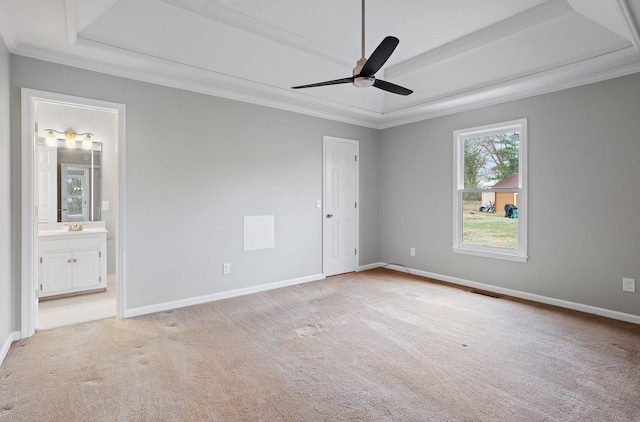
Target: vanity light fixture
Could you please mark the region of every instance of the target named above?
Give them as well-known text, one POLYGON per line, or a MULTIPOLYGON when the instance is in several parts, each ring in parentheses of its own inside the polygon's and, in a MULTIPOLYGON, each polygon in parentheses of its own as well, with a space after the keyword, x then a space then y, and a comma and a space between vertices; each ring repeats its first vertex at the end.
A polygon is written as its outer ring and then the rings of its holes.
POLYGON ((48 133, 45 139, 45 145, 48 146, 53 147, 57 147, 58 143, 58 139, 55 135, 53 130, 49 129, 47 131, 48 133))
POLYGON ((76 148, 76 136, 85 136, 82 142, 82 149, 92 149, 93 140, 92 139, 93 133, 77 133, 74 129, 70 128, 63 132, 52 129, 48 129, 44 130, 48 133, 45 139, 45 144, 48 146, 57 146, 58 140, 54 133, 63 134, 65 137, 65 147, 72 149, 76 148))
POLYGON ((82 144, 82 149, 88 150, 92 149, 93 143, 92 138, 92 134, 88 133, 87 133, 83 139, 82 144))

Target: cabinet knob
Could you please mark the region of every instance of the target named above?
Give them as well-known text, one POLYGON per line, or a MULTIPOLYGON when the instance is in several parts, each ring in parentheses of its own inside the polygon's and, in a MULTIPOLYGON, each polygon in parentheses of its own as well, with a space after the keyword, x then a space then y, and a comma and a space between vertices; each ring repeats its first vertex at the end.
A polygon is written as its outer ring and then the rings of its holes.
POLYGON ((69 259, 68 258, 67 263, 71 263, 72 261, 73 260, 69 259))
POLYGON ((73 261, 74 263, 77 262, 77 259, 74 258, 73 261))

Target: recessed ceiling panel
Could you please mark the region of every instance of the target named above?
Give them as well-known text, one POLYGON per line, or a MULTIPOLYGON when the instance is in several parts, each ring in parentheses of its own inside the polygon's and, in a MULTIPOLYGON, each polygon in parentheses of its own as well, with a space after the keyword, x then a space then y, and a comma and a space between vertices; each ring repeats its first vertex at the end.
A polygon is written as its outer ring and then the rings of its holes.
MULTIPOLYGON (((150 0, 131 0, 118 3, 77 35, 82 40, 91 41, 95 47, 116 48, 128 53, 147 56, 151 59, 162 60, 246 81, 256 82, 275 88, 289 90, 291 86, 322 80, 334 79, 351 76, 352 67, 330 61, 308 52, 298 50, 274 41, 161 2, 150 0), (145 13, 152 13, 153 19, 138 19, 145 13)), ((364 95, 349 95, 340 97, 340 103, 380 113, 383 95, 364 95)), ((315 90, 309 94, 319 98, 332 99, 336 90, 315 90)))
MULTIPOLYGON (((493 24, 546 2, 546 0, 432 0, 428 1, 420 0, 366 0, 366 55, 370 54, 385 36, 392 35, 400 38, 400 45, 388 64, 395 63, 493 24)), ((208 4, 218 4, 256 19, 268 22, 291 33, 319 42, 359 58, 360 54, 361 0, 327 0, 312 2, 296 0, 253 1, 249 0, 206 0, 208 4)))
MULTIPOLYGON (((579 14, 572 12, 517 33, 510 37, 500 39, 437 63, 428 66, 393 81, 402 85, 413 86, 416 95, 411 100, 415 103, 432 101, 516 79, 533 75, 576 63, 631 46, 629 42, 601 27, 579 14)), ((386 96, 385 112, 408 106, 407 102, 392 96, 386 96)))

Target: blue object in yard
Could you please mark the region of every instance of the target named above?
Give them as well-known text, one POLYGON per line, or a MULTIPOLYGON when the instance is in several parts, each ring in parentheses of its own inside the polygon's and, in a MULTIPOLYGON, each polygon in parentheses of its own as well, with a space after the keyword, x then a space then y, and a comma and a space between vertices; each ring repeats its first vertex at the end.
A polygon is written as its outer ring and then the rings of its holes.
POLYGON ((518 218, 518 209, 513 209, 511 214, 510 218, 518 218))
POLYGON ((504 208, 505 212, 505 217, 510 218, 517 218, 517 206, 516 206, 513 204, 505 204, 504 208), (513 213, 515 210, 516 214, 514 217, 513 213))

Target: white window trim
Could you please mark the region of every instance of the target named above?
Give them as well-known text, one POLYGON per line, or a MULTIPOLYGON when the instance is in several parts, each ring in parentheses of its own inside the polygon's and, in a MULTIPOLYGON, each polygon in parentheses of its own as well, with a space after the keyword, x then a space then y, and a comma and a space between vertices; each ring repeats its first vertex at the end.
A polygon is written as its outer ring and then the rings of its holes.
POLYGON ((527 118, 515 120, 453 131, 454 150, 453 159, 454 182, 453 191, 453 220, 454 224, 452 249, 455 253, 522 262, 527 262, 528 228, 528 190, 527 139, 528 135, 527 126, 527 118), (462 205, 462 191, 464 187, 464 166, 463 143, 466 139, 518 130, 520 134, 520 149, 519 153, 520 177, 521 188, 517 190, 518 198, 518 249, 513 249, 463 244, 462 237, 463 222, 461 209, 462 205))

